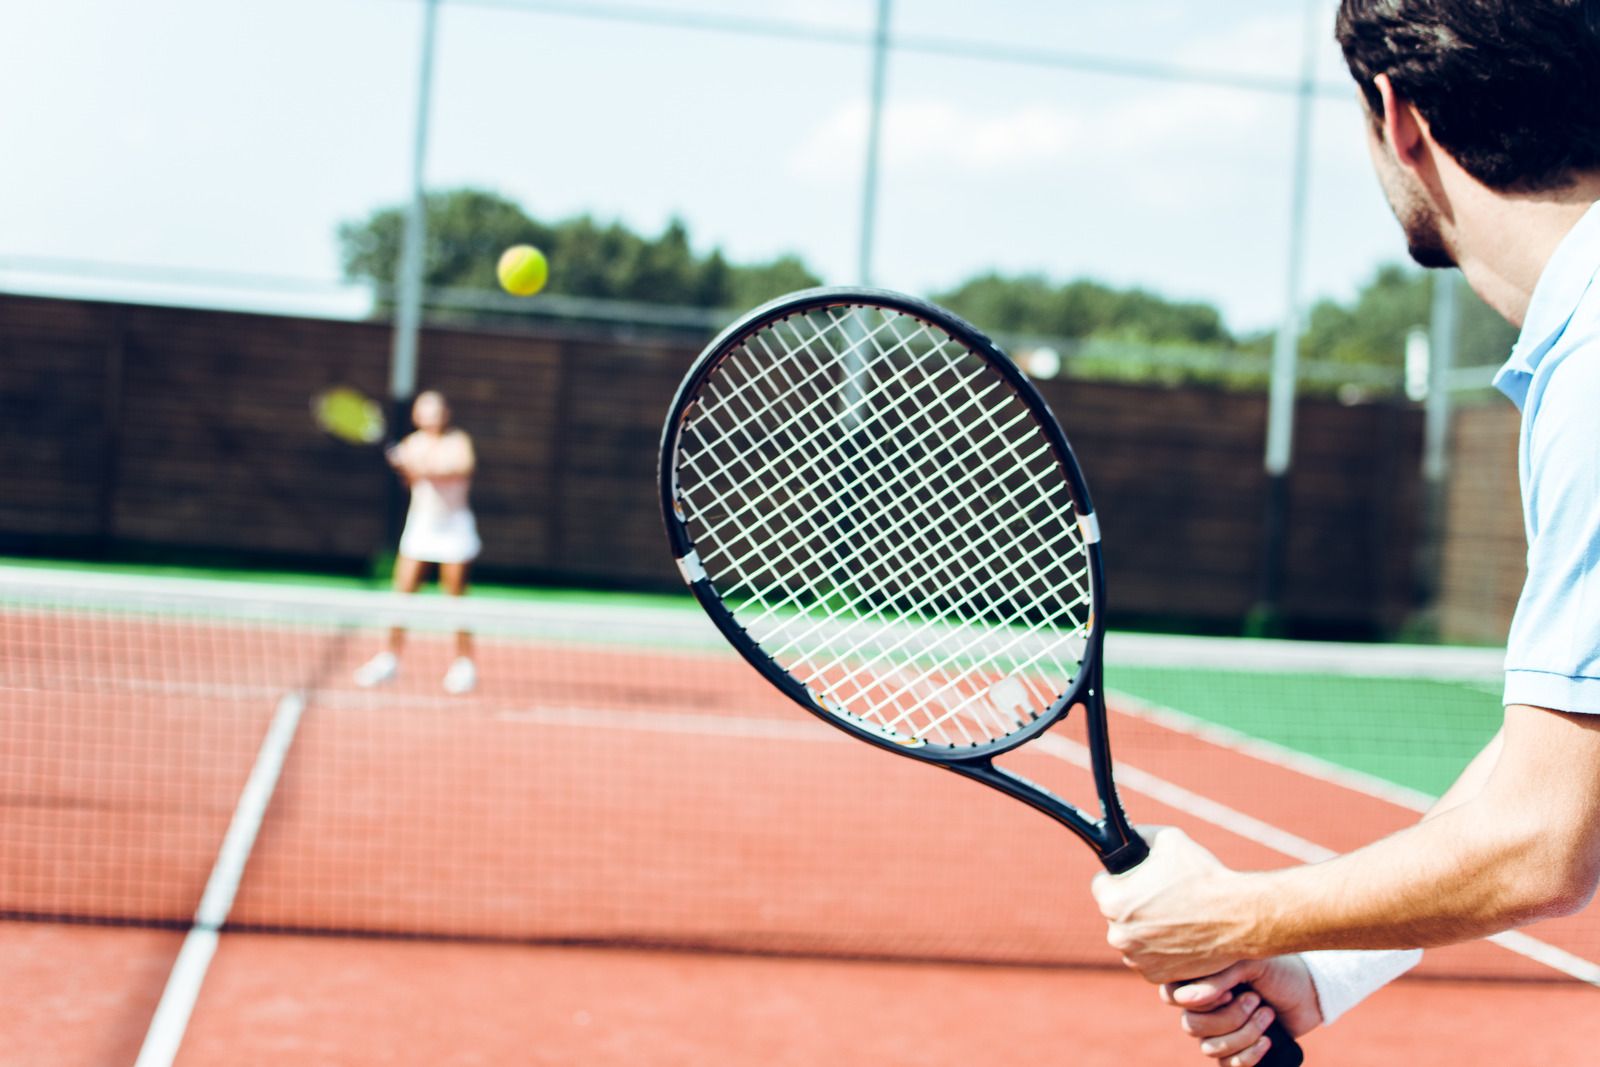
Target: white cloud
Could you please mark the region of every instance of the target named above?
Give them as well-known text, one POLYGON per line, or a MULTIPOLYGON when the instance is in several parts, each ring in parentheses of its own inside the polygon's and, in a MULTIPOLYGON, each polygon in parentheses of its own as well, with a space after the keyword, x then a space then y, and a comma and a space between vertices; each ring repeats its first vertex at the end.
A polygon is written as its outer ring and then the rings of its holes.
MULTIPOLYGON (((875 11, 858 0, 769 0, 768 9, 761 13, 771 17, 810 23, 833 29, 842 28, 864 30, 874 21, 875 11)), ((742 0, 739 14, 750 14, 749 5, 742 0)))
MULTIPOLYGON (((941 173, 976 176, 1047 167, 1065 161, 1085 124, 1062 109, 1032 103, 1003 113, 983 113, 943 101, 905 99, 888 103, 882 121, 882 164, 902 172, 931 167, 941 173)), ((864 155, 868 123, 867 105, 862 100, 840 106, 804 136, 791 155, 791 167, 799 176, 829 184, 854 181, 864 155)))
MULTIPOLYGON (((1232 22, 1220 21, 1214 24, 1214 30, 1191 38, 1180 46, 1173 58, 1179 63, 1251 76, 1292 78, 1298 75, 1305 32, 1304 9, 1298 4, 1280 10, 1245 18, 1232 22)), ((1332 15, 1326 20, 1331 33, 1332 15)))
MULTIPOLYGON (((1208 191, 1217 196, 1257 181, 1246 172, 1261 165, 1262 151, 1276 158, 1285 139, 1279 124, 1287 115, 1282 102, 1257 94, 1194 85, 1161 85, 1130 96, 1097 101, 1080 109, 1034 101, 1002 111, 982 110, 939 99, 904 99, 888 103, 883 120, 882 164, 886 179, 904 182, 918 175, 945 182, 1055 175, 1071 180, 1065 171, 1116 181, 1117 195, 1127 201, 1164 204, 1194 203, 1208 191)), ((804 135, 789 156, 790 173, 810 183, 846 189, 859 180, 867 134, 867 104, 859 100, 841 105, 804 135)))
POLYGON ((1215 20, 1211 31, 1194 36, 1182 44, 1174 55, 1175 61, 1192 66, 1231 71, 1239 74, 1295 80, 1300 76, 1304 50, 1309 34, 1316 51, 1313 76, 1321 83, 1341 83, 1347 78, 1346 67, 1333 34, 1337 4, 1332 0, 1318 0, 1309 18, 1304 4, 1284 5, 1237 21, 1215 20))

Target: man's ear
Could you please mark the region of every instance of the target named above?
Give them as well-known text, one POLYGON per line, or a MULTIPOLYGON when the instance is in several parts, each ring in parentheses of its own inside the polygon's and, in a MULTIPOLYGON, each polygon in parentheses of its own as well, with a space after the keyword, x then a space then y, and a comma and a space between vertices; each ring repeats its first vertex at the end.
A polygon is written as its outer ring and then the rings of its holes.
POLYGON ((1429 156, 1431 137, 1426 121, 1411 103, 1396 92, 1388 75, 1379 73, 1373 80, 1381 99, 1383 112, 1379 120, 1385 141, 1399 164, 1405 169, 1415 171, 1431 163, 1429 156))

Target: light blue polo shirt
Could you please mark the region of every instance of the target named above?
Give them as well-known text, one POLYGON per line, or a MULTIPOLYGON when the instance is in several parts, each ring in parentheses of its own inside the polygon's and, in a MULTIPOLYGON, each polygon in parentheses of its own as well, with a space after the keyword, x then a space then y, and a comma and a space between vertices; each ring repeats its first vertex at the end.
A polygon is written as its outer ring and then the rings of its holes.
POLYGON ((1597 201, 1564 238, 1539 277, 1518 341, 1494 382, 1522 411, 1519 451, 1519 474, 1528 551, 1528 575, 1513 618, 1507 650, 1504 702, 1571 712, 1600 713, 1600 205, 1597 201))

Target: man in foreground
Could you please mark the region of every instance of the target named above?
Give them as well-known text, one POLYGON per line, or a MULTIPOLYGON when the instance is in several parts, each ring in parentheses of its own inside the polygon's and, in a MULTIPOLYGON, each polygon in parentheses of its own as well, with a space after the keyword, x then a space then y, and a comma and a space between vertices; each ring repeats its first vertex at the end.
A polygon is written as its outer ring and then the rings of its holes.
POLYGON ((1336 31, 1369 117, 1369 142, 1378 176, 1417 262, 1428 267, 1459 266, 1473 290, 1522 332, 1495 384, 1522 409, 1519 462, 1529 570, 1508 641, 1503 728, 1418 825, 1326 863, 1271 872, 1231 872, 1179 830, 1155 832, 1150 859, 1126 875, 1097 877, 1094 888, 1114 947, 1175 1006, 1203 1054, 1234 1067, 1260 1062, 1274 1006, 1296 1036, 1333 1019, 1417 962, 1420 948, 1467 940, 1583 908, 1600 882, 1600 203, 1600 0, 1342 0, 1336 31), (1260 993, 1232 994, 1241 982, 1260 993))

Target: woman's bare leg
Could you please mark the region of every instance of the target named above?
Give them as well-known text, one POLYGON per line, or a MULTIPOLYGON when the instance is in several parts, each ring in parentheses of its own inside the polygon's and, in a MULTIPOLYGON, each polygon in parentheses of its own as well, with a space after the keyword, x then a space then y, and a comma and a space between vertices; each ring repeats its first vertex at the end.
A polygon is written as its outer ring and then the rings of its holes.
MULTIPOLYGON (((398 658, 405 641, 405 629, 398 625, 390 628, 386 647, 357 669, 354 674, 355 683, 364 688, 370 688, 392 681, 398 674, 398 658)), ((396 560, 393 582, 393 589, 403 593, 414 593, 419 586, 424 566, 422 562, 399 555, 396 560)))
MULTIPOLYGON (((467 592, 470 563, 440 563, 440 585, 446 594, 452 596, 464 596, 467 592)), ((473 654, 472 637, 469 631, 461 630, 456 633, 456 656, 470 658, 473 654)))
MULTIPOLYGON (((398 592, 408 594, 415 593, 420 586, 426 564, 422 561, 417 560, 401 555, 396 558, 393 580, 393 589, 398 592)), ((403 627, 396 626, 390 629, 388 645, 390 651, 398 655, 403 647, 405 632, 403 627)))

